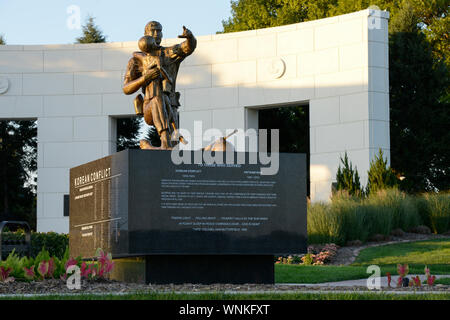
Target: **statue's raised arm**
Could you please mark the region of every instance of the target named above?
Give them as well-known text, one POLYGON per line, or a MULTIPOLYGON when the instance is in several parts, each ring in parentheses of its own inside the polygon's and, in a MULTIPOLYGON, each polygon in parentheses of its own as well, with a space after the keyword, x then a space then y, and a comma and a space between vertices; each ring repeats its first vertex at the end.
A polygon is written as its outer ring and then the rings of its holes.
POLYGON ((191 31, 184 26, 183 27, 183 31, 182 35, 177 36, 180 38, 187 38, 184 42, 180 44, 181 50, 185 56, 187 56, 191 54, 195 49, 197 44, 197 40, 196 39, 193 35, 191 31))

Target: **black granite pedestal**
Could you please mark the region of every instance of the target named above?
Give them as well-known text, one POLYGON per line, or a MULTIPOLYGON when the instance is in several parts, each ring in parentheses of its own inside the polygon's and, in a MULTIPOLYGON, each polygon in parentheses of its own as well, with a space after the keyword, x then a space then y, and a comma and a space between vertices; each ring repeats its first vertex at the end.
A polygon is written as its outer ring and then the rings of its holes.
POLYGON ((272 255, 256 255, 252 256, 246 255, 150 255, 145 257, 133 258, 115 259, 115 268, 113 274, 113 278, 120 281, 130 282, 160 284, 180 284, 187 283, 208 284, 219 283, 242 284, 246 283, 265 284, 274 284, 274 260, 272 255))
POLYGON ((176 163, 170 151, 136 150, 127 150, 80 166, 70 170, 70 255, 74 257, 93 258, 98 247, 111 254, 116 263, 113 278, 130 282, 163 283, 274 283, 274 255, 306 253, 306 159, 304 154, 279 154, 278 170, 273 175, 261 175, 261 168, 269 166, 249 161, 253 154, 235 154, 235 161, 242 155, 245 162, 211 164, 204 161, 197 162, 193 153, 188 153, 191 163, 176 163))

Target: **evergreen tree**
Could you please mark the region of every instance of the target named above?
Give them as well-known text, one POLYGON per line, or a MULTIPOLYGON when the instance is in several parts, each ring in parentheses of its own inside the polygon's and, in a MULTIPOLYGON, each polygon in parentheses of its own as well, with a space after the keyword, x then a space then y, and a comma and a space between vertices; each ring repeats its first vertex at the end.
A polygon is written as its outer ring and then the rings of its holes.
POLYGON ((156 147, 160 147, 161 145, 161 141, 156 129, 154 126, 149 126, 146 134, 145 139, 151 142, 152 146, 156 147))
POLYGON ((133 117, 131 118, 121 118, 117 119, 117 151, 121 151, 125 149, 135 149, 139 148, 139 141, 138 137, 141 124, 141 119, 137 117, 133 117))
POLYGON ((106 42, 106 37, 98 26, 96 26, 94 22, 95 18, 91 16, 88 16, 85 26, 84 24, 82 27, 83 36, 76 38, 76 43, 102 43, 106 42))
POLYGON ((374 193, 380 190, 396 187, 398 184, 398 180, 390 166, 387 165, 387 159, 388 158, 384 159, 383 152, 380 147, 378 155, 371 161, 368 173, 368 183, 366 189, 366 194, 374 193))
POLYGON ((28 222, 33 229, 36 225, 36 194, 35 181, 31 181, 36 170, 37 128, 35 121, 0 121, 0 221, 7 220, 24 220, 28 222))
POLYGON ((340 161, 344 167, 342 169, 340 164, 336 175, 336 179, 337 183, 336 190, 345 190, 351 195, 357 196, 361 196, 361 187, 359 175, 356 166, 354 170, 352 163, 348 159, 346 151, 343 160, 340 156, 340 161))
POLYGON ((6 45, 6 41, 4 37, 4 35, 0 34, 0 45, 6 45))

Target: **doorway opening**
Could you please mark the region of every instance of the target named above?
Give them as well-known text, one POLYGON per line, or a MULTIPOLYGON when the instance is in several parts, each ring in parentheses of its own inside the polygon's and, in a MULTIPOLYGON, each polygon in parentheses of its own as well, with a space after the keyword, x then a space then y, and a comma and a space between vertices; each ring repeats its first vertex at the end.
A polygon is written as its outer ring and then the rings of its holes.
POLYGON ((37 120, 27 120, 15 121, 14 120, 0 120, 0 221, 10 220, 21 221, 26 221, 30 226, 32 230, 36 230, 36 204, 37 182, 37 120))
MULTIPOLYGON (((258 109, 258 129, 268 129, 268 137, 270 137, 270 129, 279 129, 279 152, 292 153, 306 153, 307 184, 307 197, 310 198, 310 139, 309 116, 309 105, 298 105, 294 106, 286 106, 274 108, 258 109)), ((268 151, 271 151, 270 139, 268 139, 268 151)))

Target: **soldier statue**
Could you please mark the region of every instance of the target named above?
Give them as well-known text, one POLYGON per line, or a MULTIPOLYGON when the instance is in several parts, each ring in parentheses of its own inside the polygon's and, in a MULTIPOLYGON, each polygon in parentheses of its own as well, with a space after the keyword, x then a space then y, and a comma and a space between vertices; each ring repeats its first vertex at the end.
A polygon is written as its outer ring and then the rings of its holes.
POLYGON ((140 149, 171 149, 180 141, 185 143, 182 136, 178 135, 178 112, 180 93, 175 91, 176 79, 180 63, 195 50, 197 42, 191 31, 183 26, 183 33, 178 38, 185 38, 185 42, 169 47, 160 46, 162 38, 162 25, 156 21, 150 21, 145 28, 145 36, 140 39, 138 45, 141 52, 134 52, 128 63, 123 86, 123 92, 128 95, 136 92, 141 88, 144 97, 139 93, 134 101, 136 115, 143 116, 146 124, 155 126, 161 140, 161 148, 155 148, 148 140, 140 140, 140 149))

